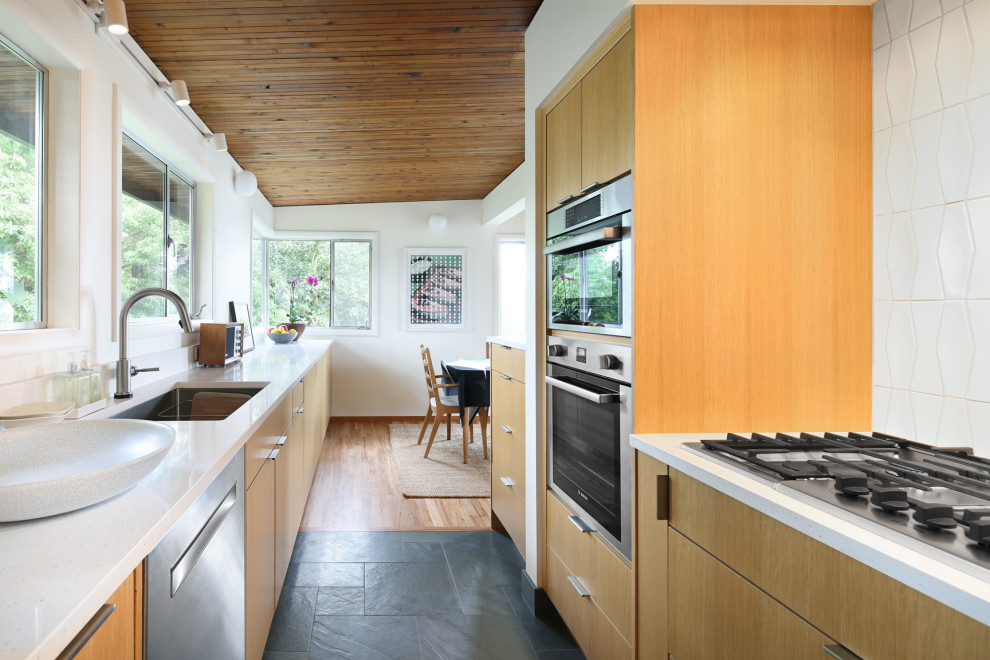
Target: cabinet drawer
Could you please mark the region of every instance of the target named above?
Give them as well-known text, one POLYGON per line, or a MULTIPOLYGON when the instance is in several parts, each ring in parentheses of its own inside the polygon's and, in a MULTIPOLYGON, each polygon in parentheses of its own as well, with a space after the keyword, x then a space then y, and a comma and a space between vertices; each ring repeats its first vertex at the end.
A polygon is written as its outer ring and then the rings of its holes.
POLYGON ((521 491, 517 491, 514 487, 505 485, 500 479, 504 476, 494 464, 492 468, 491 487, 492 492, 491 501, 492 510, 502 523, 520 551, 525 557, 525 503, 524 498, 520 496, 521 491))
POLYGON ((251 484, 267 459, 291 419, 291 402, 289 396, 283 402, 279 404, 250 439, 245 444, 245 488, 249 488, 251 484))
POLYGON ((546 591, 572 634, 587 657, 593 660, 629 660, 632 656, 632 648, 590 597, 581 596, 568 578, 575 577, 582 585, 584 580, 574 575, 553 551, 549 550, 547 554, 547 578, 546 591))
POLYGON ((521 494, 525 493, 525 444, 511 428, 501 423, 498 418, 493 418, 492 433, 492 464, 498 468, 502 473, 512 481, 516 490, 521 494))
POLYGON ((758 658, 762 660, 823 660, 828 657, 821 647, 835 642, 677 532, 670 532, 670 582, 669 587, 670 609, 670 656, 677 658, 758 658))
POLYGON ((521 382, 525 382, 525 367, 524 363, 525 351, 495 343, 492 346, 491 366, 493 371, 499 372, 521 382))
POLYGON ((610 549, 596 532, 583 532, 567 517, 574 515, 554 493, 547 491, 547 544, 568 568, 591 593, 591 598, 627 641, 632 639, 632 569, 610 549))
POLYGON ((493 417, 512 429, 514 435, 518 436, 521 441, 525 441, 525 396, 524 385, 521 381, 504 378, 502 374, 493 371, 492 376, 491 409, 493 417))

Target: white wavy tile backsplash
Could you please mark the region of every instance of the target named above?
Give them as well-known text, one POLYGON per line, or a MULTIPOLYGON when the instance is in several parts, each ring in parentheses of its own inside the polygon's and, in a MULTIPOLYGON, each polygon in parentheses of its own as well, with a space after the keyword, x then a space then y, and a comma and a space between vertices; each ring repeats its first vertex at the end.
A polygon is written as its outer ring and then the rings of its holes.
POLYGON ((881 0, 873 5, 874 238, 873 427, 941 445, 972 445, 980 455, 990 456, 990 0, 881 0))

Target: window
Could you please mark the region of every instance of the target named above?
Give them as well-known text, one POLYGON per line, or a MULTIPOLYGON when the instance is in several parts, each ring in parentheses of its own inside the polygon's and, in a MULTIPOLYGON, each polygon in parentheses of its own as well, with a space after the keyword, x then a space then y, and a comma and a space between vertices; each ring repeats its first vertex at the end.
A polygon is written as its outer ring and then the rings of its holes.
POLYGON ((513 337, 523 337, 525 333, 526 309, 526 264, 525 241, 521 238, 500 237, 498 241, 498 335, 513 337))
POLYGON ((11 329, 44 327, 44 309, 42 295, 43 250, 44 148, 43 144, 44 130, 45 71, 13 46, 0 38, 0 136, 0 329, 11 329))
MULTIPOLYGON (((162 287, 170 289, 182 297, 190 308, 194 307, 192 284, 193 248, 192 243, 194 186, 165 163, 125 133, 122 138, 121 287, 121 302, 143 287, 162 287)), ((167 303, 163 298, 145 298, 133 307, 131 316, 135 318, 154 318, 167 316, 167 303)))
POLYGON ((252 238, 252 291, 251 295, 252 303, 252 326, 256 328, 264 325, 267 317, 265 286, 267 267, 267 240, 257 232, 254 232, 252 238))
POLYGON ((372 313, 372 273, 373 267, 372 238, 337 238, 321 240, 305 240, 261 239, 256 236, 254 263, 267 263, 267 299, 261 302, 255 297, 254 306, 259 308, 263 302, 267 304, 268 325, 288 322, 290 307, 311 326, 342 330, 370 330, 373 324, 372 313), (314 285, 306 278, 314 278, 318 283, 314 285), (267 249, 257 247, 259 243, 264 244, 267 249))

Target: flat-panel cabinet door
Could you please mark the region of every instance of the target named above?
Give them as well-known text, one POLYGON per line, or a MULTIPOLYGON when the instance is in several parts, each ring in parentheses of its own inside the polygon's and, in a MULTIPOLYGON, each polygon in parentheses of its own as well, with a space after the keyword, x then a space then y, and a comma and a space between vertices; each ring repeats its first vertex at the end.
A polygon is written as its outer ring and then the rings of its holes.
POLYGON ((608 181, 632 169, 634 134, 634 65, 633 36, 630 32, 620 40, 589 72, 581 81, 581 188, 608 181))
POLYGON ((274 458, 275 472, 275 594, 281 592, 299 525, 299 519, 295 517, 300 496, 298 493, 302 477, 302 457, 294 422, 285 430, 284 443, 277 448, 277 453, 274 458))
POLYGON ((261 660, 276 605, 275 576, 275 508, 276 504, 275 481, 275 460, 268 459, 246 493, 245 508, 245 530, 246 542, 245 555, 246 577, 245 585, 246 605, 246 660, 261 660))
POLYGON ((669 608, 670 656, 679 660, 701 659, 710 660, 745 658, 764 660, 822 660, 827 657, 822 649, 823 645, 836 643, 678 532, 669 530, 669 608))
POLYGON ((571 196, 576 196, 581 186, 581 121, 581 87, 579 83, 547 113, 546 121, 546 207, 548 211, 560 205, 561 201, 571 196))
POLYGON ((143 565, 140 566, 128 576, 106 603, 116 606, 114 610, 103 622, 75 656, 76 660, 129 660, 142 657, 143 595, 143 565))
POLYGON ((639 655, 643 658, 667 658, 668 541, 669 495, 667 466, 647 455, 636 451, 636 555, 638 559, 635 566, 637 631, 639 655))

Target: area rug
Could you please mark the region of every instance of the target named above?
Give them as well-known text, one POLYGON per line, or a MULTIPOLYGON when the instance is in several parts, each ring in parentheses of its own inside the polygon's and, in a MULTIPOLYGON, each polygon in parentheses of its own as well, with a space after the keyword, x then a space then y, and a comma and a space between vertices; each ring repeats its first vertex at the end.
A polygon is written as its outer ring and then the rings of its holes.
MULTIPOLYGON (((480 428, 475 426, 475 442, 468 445, 468 464, 463 464, 462 428, 457 424, 452 424, 450 440, 446 440, 446 428, 444 423, 439 428, 428 458, 424 458, 429 435, 429 427, 421 445, 417 443, 421 424, 397 424, 389 424, 389 434, 392 453, 398 468, 400 487, 404 495, 410 497, 455 498, 490 497, 491 463, 483 457, 480 428)), ((490 431, 488 436, 490 444, 491 438, 490 431)))

